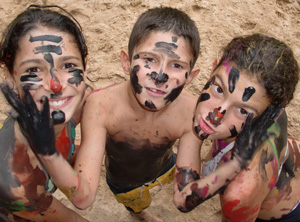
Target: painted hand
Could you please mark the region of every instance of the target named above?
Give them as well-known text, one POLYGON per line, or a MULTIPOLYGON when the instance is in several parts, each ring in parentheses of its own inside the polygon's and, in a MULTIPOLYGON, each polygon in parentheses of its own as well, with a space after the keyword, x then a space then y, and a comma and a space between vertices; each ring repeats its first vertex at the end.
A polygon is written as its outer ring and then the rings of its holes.
POLYGON ((263 142, 269 137, 275 133, 268 133, 267 131, 270 126, 274 123, 274 119, 277 117, 281 110, 281 105, 276 105, 270 104, 267 108, 261 115, 253 119, 253 114, 251 113, 248 115, 243 128, 239 134, 236 140, 234 152, 234 157, 237 158, 241 165, 242 170, 247 167, 255 153, 263 142))
POLYGON ((15 110, 19 115, 17 118, 17 120, 24 135, 27 139, 32 148, 36 151, 37 154, 46 155, 51 155, 57 152, 55 145, 55 136, 52 119, 50 119, 48 98, 45 96, 42 97, 42 109, 43 110, 39 111, 28 89, 24 89, 25 95, 22 102, 21 100, 14 91, 10 88, 6 82, 2 82, 0 86, 1 90, 9 103, 15 110))

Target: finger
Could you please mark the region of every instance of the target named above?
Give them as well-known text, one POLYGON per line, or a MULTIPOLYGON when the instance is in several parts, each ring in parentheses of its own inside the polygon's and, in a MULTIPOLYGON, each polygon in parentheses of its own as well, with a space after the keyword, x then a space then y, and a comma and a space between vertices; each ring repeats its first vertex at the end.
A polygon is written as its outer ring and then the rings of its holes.
POLYGON ((15 110, 19 115, 23 117, 27 117, 29 114, 25 107, 25 106, 20 99, 16 93, 11 89, 7 83, 8 82, 4 82, 0 84, 0 88, 3 94, 8 102, 15 110))
POLYGON ((36 118, 39 114, 39 111, 35 102, 34 101, 34 100, 28 89, 25 86, 23 89, 25 94, 24 99, 24 103, 27 109, 30 113, 32 116, 36 116, 36 118))
POLYGON ((45 96, 43 96, 41 100, 42 104, 42 105, 41 115, 42 121, 46 121, 50 124, 49 120, 50 122, 50 112, 49 101, 47 97, 45 96))

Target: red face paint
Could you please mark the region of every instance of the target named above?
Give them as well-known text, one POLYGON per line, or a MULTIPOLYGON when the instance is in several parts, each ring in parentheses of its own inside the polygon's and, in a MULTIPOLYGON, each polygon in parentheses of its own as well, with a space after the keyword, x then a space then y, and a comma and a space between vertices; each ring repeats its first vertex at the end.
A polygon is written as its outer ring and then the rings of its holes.
POLYGON ((54 78, 52 78, 50 82, 50 89, 55 93, 59 93, 61 91, 62 87, 62 85, 58 82, 60 81, 58 81, 54 78))
POLYGON ((15 76, 17 75, 17 71, 15 69, 13 72, 15 76))

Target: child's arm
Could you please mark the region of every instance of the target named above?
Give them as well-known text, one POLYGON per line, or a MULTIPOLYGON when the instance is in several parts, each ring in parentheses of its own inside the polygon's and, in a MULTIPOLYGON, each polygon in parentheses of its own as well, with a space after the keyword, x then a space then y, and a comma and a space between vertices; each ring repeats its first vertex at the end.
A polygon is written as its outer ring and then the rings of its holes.
POLYGON ((42 102, 44 107, 39 111, 29 92, 25 89, 24 103, 21 102, 11 89, 6 85, 1 84, 1 89, 8 101, 19 114, 18 121, 21 127, 26 134, 25 135, 31 146, 36 153, 51 176, 56 186, 61 189, 77 208, 84 209, 91 205, 95 198, 98 185, 105 148, 106 131, 101 128, 100 121, 104 118, 99 118, 98 112, 93 112, 96 108, 93 102, 87 102, 84 109, 90 112, 85 116, 83 116, 82 129, 82 143, 75 164, 75 171, 71 166, 56 149, 53 125, 49 113, 49 107, 48 100, 45 96, 42 102))
POLYGON ((177 167, 175 176, 177 180, 174 186, 174 203, 179 210, 186 212, 191 210, 217 193, 225 189, 227 184, 243 169, 248 165, 258 147, 266 140, 266 131, 270 125, 274 122, 274 119, 280 111, 280 107, 276 106, 270 105, 262 115, 251 124, 252 117, 248 116, 245 125, 236 142, 235 147, 235 151, 233 159, 219 167, 216 171, 204 178, 200 179, 198 168, 190 164, 196 157, 200 158, 196 149, 192 150, 179 150, 177 161, 176 163, 177 167))

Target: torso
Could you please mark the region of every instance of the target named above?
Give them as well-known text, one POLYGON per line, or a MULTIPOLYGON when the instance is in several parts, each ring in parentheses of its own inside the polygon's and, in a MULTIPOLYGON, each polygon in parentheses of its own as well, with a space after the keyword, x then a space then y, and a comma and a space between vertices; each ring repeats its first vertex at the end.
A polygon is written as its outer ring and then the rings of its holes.
POLYGON ((105 110, 106 116, 107 141, 106 144, 106 161, 107 174, 112 182, 119 183, 143 184, 151 181, 157 177, 170 161, 172 154, 172 146, 186 131, 188 127, 192 127, 192 118, 193 112, 196 102, 196 98, 192 97, 189 93, 183 91, 179 97, 173 102, 164 108, 166 109, 156 112, 146 111, 137 105, 136 101, 132 101, 133 97, 128 96, 126 85, 127 82, 100 91, 101 95, 96 95, 104 106, 109 108, 105 110))
MULTIPOLYGON (((13 118, 9 117, 0 129, 0 138, 1 142, 0 151, 0 159, 1 163, 0 168, 0 211, 6 212, 8 215, 11 212, 21 212, 25 209, 31 211, 29 207, 39 207, 40 205, 46 207, 48 203, 38 203, 39 197, 42 196, 48 196, 48 198, 43 198, 43 200, 48 200, 49 204, 51 204, 52 197, 44 191, 54 191, 55 187, 51 187, 50 178, 33 151, 29 146, 26 140, 19 130, 18 124, 13 118)), ((63 131, 56 143, 63 155, 67 157, 67 158, 71 156, 73 140, 73 136, 70 133, 74 127, 70 123, 63 131)))

